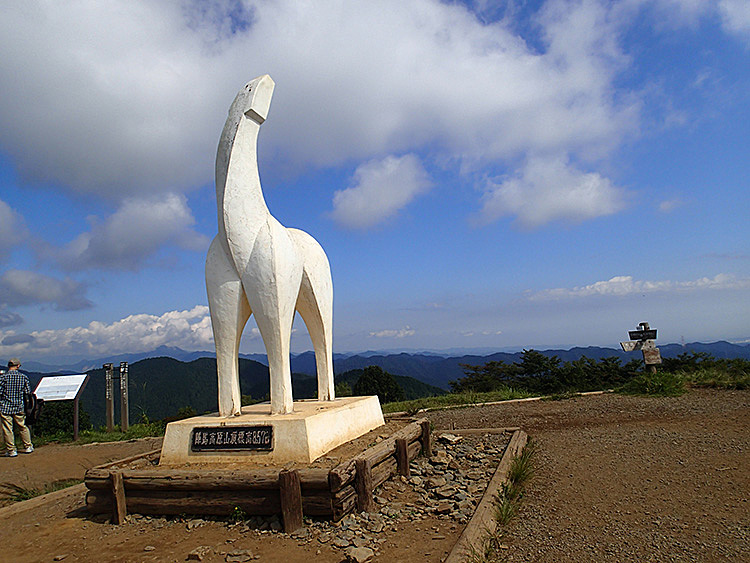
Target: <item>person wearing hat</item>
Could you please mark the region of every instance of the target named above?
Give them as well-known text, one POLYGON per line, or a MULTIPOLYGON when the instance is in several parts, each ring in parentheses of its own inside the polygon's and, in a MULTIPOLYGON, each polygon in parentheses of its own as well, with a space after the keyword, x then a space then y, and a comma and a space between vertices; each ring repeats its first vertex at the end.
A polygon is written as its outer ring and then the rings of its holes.
POLYGON ((19 427, 19 434, 24 447, 21 453, 30 453, 34 451, 29 430, 25 423, 24 400, 24 393, 30 393, 30 384, 26 375, 18 371, 21 364, 20 359, 14 358, 8 362, 8 371, 0 377, 0 417, 2 424, 2 431, 5 448, 4 457, 17 457, 14 435, 14 424, 19 427))

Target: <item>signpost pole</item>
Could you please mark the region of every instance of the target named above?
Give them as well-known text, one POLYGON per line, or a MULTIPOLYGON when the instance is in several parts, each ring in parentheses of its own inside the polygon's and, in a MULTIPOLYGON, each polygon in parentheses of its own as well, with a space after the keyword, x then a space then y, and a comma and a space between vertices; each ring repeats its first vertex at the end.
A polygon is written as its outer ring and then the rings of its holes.
POLYGON ((113 363, 107 363, 102 365, 105 371, 105 394, 106 416, 106 425, 108 433, 114 431, 114 409, 113 386, 113 363))
POLYGON ((128 395, 128 362, 120 362, 120 381, 121 403, 121 431, 126 433, 129 428, 129 418, 128 395))
POLYGON ((629 332, 630 342, 620 342, 623 351, 630 352, 636 350, 641 350, 643 355, 644 362, 652 374, 656 374, 657 370, 656 365, 662 363, 659 349, 655 345, 655 340, 657 336, 657 329, 651 329, 649 323, 641 322, 637 330, 629 332))

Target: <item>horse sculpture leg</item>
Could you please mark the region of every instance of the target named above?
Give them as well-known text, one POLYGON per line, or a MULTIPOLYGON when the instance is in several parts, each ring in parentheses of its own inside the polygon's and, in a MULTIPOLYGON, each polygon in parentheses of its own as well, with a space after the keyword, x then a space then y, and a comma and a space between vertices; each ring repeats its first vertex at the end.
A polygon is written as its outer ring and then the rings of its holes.
POLYGON ((325 401, 335 399, 333 370, 332 337, 333 290, 329 263, 323 250, 314 238, 302 231, 295 229, 287 229, 304 261, 303 275, 296 307, 305 323, 314 347, 317 373, 318 400, 325 401))
POLYGON ((208 251, 206 263, 206 283, 210 313, 216 349, 219 411, 220 415, 225 417, 241 414, 241 397, 239 381, 238 352, 242 332, 251 312, 240 279, 223 246, 217 237, 213 241, 208 251))
POLYGON ((259 231, 249 260, 241 276, 249 304, 252 309, 265 346, 269 364, 271 407, 271 414, 287 414, 293 411, 290 357, 290 341, 296 301, 303 274, 302 261, 285 228, 270 216, 268 221, 259 231))

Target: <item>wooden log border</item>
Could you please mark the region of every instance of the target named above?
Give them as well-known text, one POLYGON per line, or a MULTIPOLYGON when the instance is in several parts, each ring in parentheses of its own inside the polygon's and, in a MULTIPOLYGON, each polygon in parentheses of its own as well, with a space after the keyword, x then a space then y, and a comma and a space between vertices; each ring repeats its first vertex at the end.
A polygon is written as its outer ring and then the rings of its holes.
POLYGON ((261 468, 248 470, 203 470, 154 468, 144 469, 129 469, 122 467, 142 458, 155 458, 159 450, 91 468, 85 473, 86 505, 91 514, 112 513, 114 523, 122 523, 128 513, 155 515, 230 515, 237 507, 248 515, 267 516, 281 514, 285 531, 293 531, 301 526, 303 516, 325 517, 337 521, 355 509, 370 511, 375 510, 374 490, 394 475, 410 475, 409 463, 421 453, 431 456, 431 426, 427 418, 412 422, 389 437, 331 469, 305 468, 291 471, 261 468))

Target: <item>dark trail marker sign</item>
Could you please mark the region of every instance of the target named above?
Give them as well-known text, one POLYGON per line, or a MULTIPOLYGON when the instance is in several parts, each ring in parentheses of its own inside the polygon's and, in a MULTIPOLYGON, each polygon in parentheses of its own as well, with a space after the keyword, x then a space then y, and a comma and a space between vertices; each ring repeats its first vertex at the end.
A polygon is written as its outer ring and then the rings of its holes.
POLYGON ((121 431, 126 432, 129 428, 128 380, 129 367, 127 362, 120 362, 119 371, 119 376, 114 375, 114 368, 112 363, 106 363, 102 365, 105 372, 105 390, 106 412, 106 423, 108 432, 114 431, 114 380, 119 378, 120 388, 120 397, 121 431))
POLYGON ((639 330, 629 331, 629 337, 632 341, 620 343, 623 350, 627 352, 638 350, 642 351, 645 364, 650 367, 652 373, 656 373, 656 365, 662 363, 659 349, 655 346, 655 341, 657 334, 657 329, 651 329, 648 322, 643 322, 638 324, 639 330))

